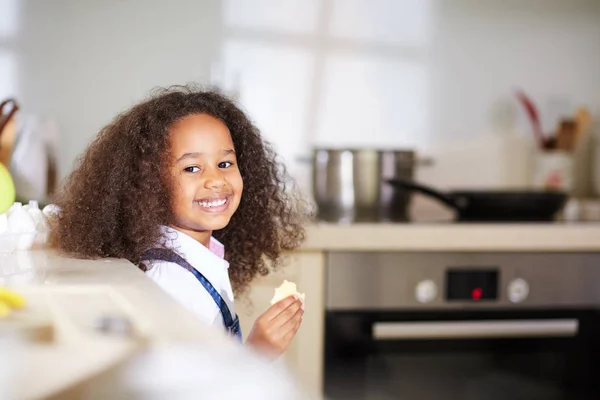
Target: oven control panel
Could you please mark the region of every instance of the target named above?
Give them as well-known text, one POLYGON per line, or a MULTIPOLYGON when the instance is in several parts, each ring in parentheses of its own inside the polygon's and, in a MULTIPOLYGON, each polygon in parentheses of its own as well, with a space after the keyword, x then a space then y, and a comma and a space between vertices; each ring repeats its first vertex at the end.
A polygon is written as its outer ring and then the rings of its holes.
POLYGON ((496 300, 498 295, 498 278, 499 272, 495 269, 478 269, 452 268, 447 270, 445 275, 446 287, 445 298, 449 301, 477 301, 496 300))
MULTIPOLYGON (((497 300, 499 288, 498 270, 493 270, 450 269, 446 273, 446 284, 445 299, 449 301, 457 300, 460 301, 476 301, 497 300)), ((421 303, 429 303, 435 300, 438 295, 438 286, 433 280, 427 279, 419 282, 415 288, 415 298, 421 303)), ((507 289, 507 294, 510 301, 514 303, 519 303, 527 299, 529 292, 529 285, 527 281, 520 278, 516 278, 509 282, 507 289)))
POLYGON ((438 288, 436 284, 433 280, 423 280, 416 285, 415 292, 415 296, 417 300, 421 303, 429 303, 437 298, 438 292, 438 288))
POLYGON ((327 308, 340 310, 407 309, 474 309, 590 306, 597 307, 600 303, 600 291, 597 286, 600 281, 600 253, 462 253, 332 252, 327 255, 327 308))
POLYGON ((508 296, 509 300, 514 303, 519 303, 527 299, 529 292, 529 285, 527 281, 520 278, 516 278, 509 283, 507 288, 508 296))
MULTIPOLYGON (((488 299, 493 300, 497 298, 497 285, 491 287, 489 281, 484 282, 484 284, 479 284, 477 279, 462 278, 467 282, 460 282, 461 276, 458 277, 460 283, 456 283, 457 277, 452 278, 448 280, 447 300, 479 301, 488 299)), ((438 286, 433 280, 428 279, 418 282, 415 288, 415 297, 417 301, 424 304, 429 303, 437 299, 439 292, 438 286)), ((507 290, 508 299, 514 303, 519 303, 527 299, 529 292, 529 285, 527 281, 517 277, 508 283, 507 290)))

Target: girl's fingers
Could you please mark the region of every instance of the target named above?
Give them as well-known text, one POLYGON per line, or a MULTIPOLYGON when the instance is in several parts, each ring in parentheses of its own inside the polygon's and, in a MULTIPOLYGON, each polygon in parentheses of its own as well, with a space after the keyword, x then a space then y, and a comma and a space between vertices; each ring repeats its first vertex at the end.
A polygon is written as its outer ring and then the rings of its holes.
POLYGON ((302 308, 299 308, 293 316, 283 324, 279 330, 280 337, 284 337, 291 331, 297 330, 301 322, 304 311, 302 308))
POLYGON ((287 308, 293 305, 296 301, 296 296, 288 296, 271 306, 263 315, 267 320, 272 320, 277 317, 280 313, 284 312, 287 308))
POLYGON ((279 328, 285 325, 289 320, 293 318, 298 311, 303 309, 303 303, 301 299, 296 300, 290 305, 285 309, 279 313, 276 317, 271 320, 271 322, 275 327, 279 328))

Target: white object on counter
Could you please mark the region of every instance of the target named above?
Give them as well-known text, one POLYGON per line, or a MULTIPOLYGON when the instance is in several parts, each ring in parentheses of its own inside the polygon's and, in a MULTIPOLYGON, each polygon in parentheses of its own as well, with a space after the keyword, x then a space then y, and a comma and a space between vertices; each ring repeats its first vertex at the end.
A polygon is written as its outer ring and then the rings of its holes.
POLYGON ((1 214, 0 215, 0 234, 6 233, 8 230, 8 215, 7 213, 3 213, 1 214))
POLYGON ((35 243, 42 245, 47 242, 48 234, 48 225, 46 219, 46 217, 40 209, 38 201, 34 200, 30 200, 28 205, 24 206, 33 218, 36 225, 36 229, 37 233, 35 237, 35 243))
POLYGON ((9 211, 8 220, 8 225, 10 233, 28 233, 35 232, 36 228, 34 219, 29 212, 25 209, 21 203, 14 203, 9 211))
POLYGON ((14 202, 9 209, 7 213, 10 217, 10 215, 14 210, 19 209, 24 205, 20 202, 14 202))
POLYGON ((60 211, 60 208, 54 204, 49 204, 45 206, 42 211, 43 215, 47 218, 49 218, 53 216, 58 215, 60 211))
POLYGON ((13 203, 8 212, 4 214, 0 214, 0 253, 9 253, 15 250, 30 250, 35 245, 43 246, 47 241, 49 234, 49 230, 48 217, 55 214, 60 210, 56 205, 48 205, 41 211, 37 200, 30 200, 28 204, 24 205, 20 202, 13 203))
POLYGON ((10 252, 14 250, 27 250, 31 249, 35 241, 37 232, 36 225, 34 218, 20 202, 15 202, 8 211, 6 220, 7 229, 3 232, 0 231, 0 252, 10 252))
POLYGON ((35 243, 41 245, 43 245, 47 243, 49 235, 49 227, 47 222, 45 218, 42 218, 37 226, 37 232, 35 238, 35 243))
POLYGON ((27 233, 22 233, 18 239, 16 246, 16 250, 30 250, 35 242, 36 234, 35 232, 25 232, 27 233))
POLYGON ((30 200, 28 204, 28 205, 23 206, 29 213, 31 215, 34 220, 37 229, 39 226, 42 222, 44 218, 44 216, 42 212, 42 210, 40 210, 38 201, 32 200, 30 200))

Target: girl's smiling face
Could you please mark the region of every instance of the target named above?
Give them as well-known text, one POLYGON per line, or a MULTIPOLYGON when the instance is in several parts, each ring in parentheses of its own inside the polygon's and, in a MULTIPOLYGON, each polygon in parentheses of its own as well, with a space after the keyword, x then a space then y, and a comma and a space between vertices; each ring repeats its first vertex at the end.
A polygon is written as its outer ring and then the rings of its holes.
POLYGON ((213 231, 225 228, 239 205, 243 189, 243 182, 238 166, 233 142, 228 128, 222 121, 207 114, 192 114, 178 121, 171 126, 169 132, 171 165, 170 170, 173 182, 173 201, 174 227, 193 237, 207 247, 213 231))

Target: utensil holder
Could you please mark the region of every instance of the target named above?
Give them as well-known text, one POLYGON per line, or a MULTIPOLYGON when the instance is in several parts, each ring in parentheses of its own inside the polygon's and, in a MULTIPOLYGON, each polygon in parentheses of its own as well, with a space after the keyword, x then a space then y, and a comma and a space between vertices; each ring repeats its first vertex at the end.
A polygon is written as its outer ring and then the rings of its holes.
POLYGON ((532 182, 532 187, 537 190, 552 190, 561 191, 569 193, 573 190, 574 180, 574 158, 573 154, 569 152, 556 150, 557 151, 538 151, 534 156, 534 160, 532 182))

